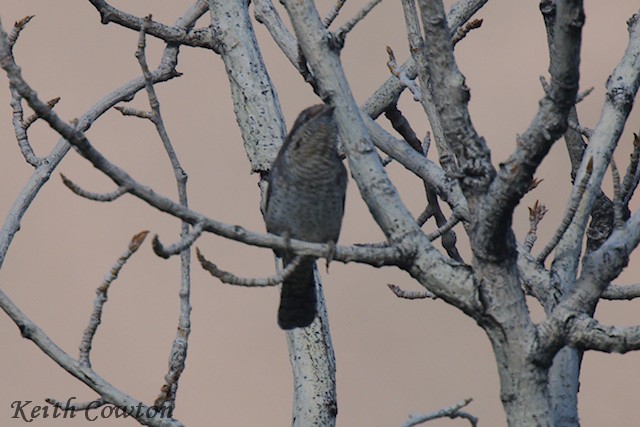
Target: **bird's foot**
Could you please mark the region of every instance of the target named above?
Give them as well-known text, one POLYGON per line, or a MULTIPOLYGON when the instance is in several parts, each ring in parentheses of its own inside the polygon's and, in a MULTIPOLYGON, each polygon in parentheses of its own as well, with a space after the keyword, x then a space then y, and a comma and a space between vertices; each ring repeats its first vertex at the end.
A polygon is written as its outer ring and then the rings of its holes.
POLYGON ((327 244, 329 248, 327 257, 326 258, 326 272, 329 272, 329 265, 330 263, 334 258, 336 250, 336 242, 332 241, 328 241, 327 244))

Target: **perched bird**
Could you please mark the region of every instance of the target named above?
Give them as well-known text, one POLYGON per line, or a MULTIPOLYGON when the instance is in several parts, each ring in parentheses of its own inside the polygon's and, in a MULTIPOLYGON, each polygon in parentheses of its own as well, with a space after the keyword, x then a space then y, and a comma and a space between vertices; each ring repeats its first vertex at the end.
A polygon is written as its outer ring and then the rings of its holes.
MULTIPOLYGON (((268 231, 287 238, 319 243, 335 243, 339 236, 343 216, 347 179, 347 173, 337 149, 338 134, 332 108, 322 104, 307 108, 299 115, 281 148, 271 169, 265 207, 265 223, 268 231)), ((316 292, 313 274, 315 257, 305 256, 293 272, 283 282, 277 322, 283 330, 309 326, 316 316, 316 292)), ((295 258, 295 254, 285 251, 275 251, 283 259, 285 266, 295 258)))

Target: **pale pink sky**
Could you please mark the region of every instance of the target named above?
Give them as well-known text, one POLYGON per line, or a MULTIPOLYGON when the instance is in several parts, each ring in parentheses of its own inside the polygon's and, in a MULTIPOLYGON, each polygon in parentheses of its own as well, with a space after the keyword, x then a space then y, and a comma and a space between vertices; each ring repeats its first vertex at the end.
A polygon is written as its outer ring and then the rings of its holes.
MULTIPOLYGON (((401 424, 410 413, 434 411, 470 396, 475 400, 466 410, 481 418, 480 426, 506 426, 499 398, 497 371, 488 341, 474 322, 441 301, 400 301, 389 292, 387 282, 415 291, 419 288, 408 275, 397 270, 333 263, 329 275, 322 269, 337 360, 339 426, 388 426, 401 424)), ((19 307, 65 350, 74 356, 91 309, 95 288, 135 233, 147 228, 170 244, 179 233, 179 222, 128 196, 106 205, 77 198, 60 183, 59 171, 92 191, 112 191, 113 184, 73 151, 67 155, 26 214, 0 273, 0 285, 19 307)), ((275 321, 278 293, 275 289, 241 289, 222 285, 193 264, 192 330, 187 367, 180 385, 176 416, 187 425, 279 426, 291 424, 291 377, 285 338, 275 321)), ((208 50, 182 48, 178 70, 185 76, 157 87, 167 128, 189 178, 190 206, 216 219, 263 232, 256 176, 251 175, 230 103, 227 79, 220 58, 208 50)), ((0 14, 5 30, 24 15, 36 15, 19 40, 14 54, 26 77, 43 99, 63 98, 55 110, 67 120, 77 117, 101 97, 140 72, 134 55, 138 33, 112 25, 103 26, 90 2, 0 1, 0 14)), ((496 164, 513 150, 516 134, 524 131, 534 115, 542 93, 537 76, 547 74, 546 40, 537 2, 492 1, 478 14, 485 22, 456 48, 457 59, 472 93, 470 108, 475 126, 490 144, 496 164)), ((178 314, 179 261, 158 259, 147 242, 126 266, 112 288, 92 354, 95 371, 125 392, 147 403, 153 402, 163 381, 178 314)), ((94 393, 57 366, 30 342, 23 339, 8 317, 0 313, 0 384, 0 425, 20 425, 22 421, 12 419, 11 401, 30 400, 42 405, 44 397, 94 399, 94 393)), ((632 425, 640 416, 636 393, 640 386, 640 354, 612 355, 588 353, 584 362, 580 399, 582 426, 632 425)), ((578 106, 583 125, 595 126, 604 96, 604 83, 626 47, 626 20, 638 9, 636 0, 587 1, 582 63, 582 90, 595 85, 594 93, 578 106)), ((151 124, 110 111, 87 132, 92 143, 114 162, 157 191, 175 198, 174 176, 151 124)), ((342 57, 356 99, 363 102, 387 77, 385 45, 391 45, 400 61, 408 57, 400 3, 386 0, 349 36, 342 57)), ((570 187, 567 155, 560 141, 536 175, 546 180, 517 208, 516 233, 521 239, 528 227, 526 207, 539 199, 551 209, 541 226, 540 238, 543 245, 559 223, 570 187)), ((19 153, 12 128, 7 79, 0 77, 0 215, 3 219, 31 172, 19 153)), ((299 110, 318 101, 258 24, 257 33, 289 127, 299 110)), ((250 248, 208 234, 197 245, 223 268, 250 277, 271 275, 274 270, 271 251, 250 248)), ((351 183, 341 243, 378 241, 382 235, 351 183)), ((192 1, 120 1, 111 3, 141 17, 151 12, 156 20, 171 24, 192 1)), ((416 215, 424 208, 424 191, 419 181, 396 164, 388 168, 406 204, 416 215)), ((637 303, 601 303, 597 316, 605 322, 626 325, 640 323, 637 303)), ((58 138, 41 122, 29 132, 36 153, 47 154, 58 138)), ((422 110, 405 95, 400 105, 420 136, 428 129, 422 110)), ((640 114, 635 110, 615 156, 623 165, 631 146, 631 131, 638 131, 640 114)), ((637 256, 619 283, 632 283, 639 273, 637 256)), ((40 425, 86 425, 86 420, 40 420, 40 425)), ((148 60, 155 66, 162 44, 151 39, 148 60)), ((364 2, 348 1, 342 20, 353 15, 364 2)), ((428 426, 464 426, 467 422, 444 419, 428 426)), ((139 425, 134 422, 109 419, 93 425, 139 425)), ((132 104, 146 109, 146 96, 139 95, 132 104)), ((327 11, 332 1, 319 1, 320 9, 327 11)))

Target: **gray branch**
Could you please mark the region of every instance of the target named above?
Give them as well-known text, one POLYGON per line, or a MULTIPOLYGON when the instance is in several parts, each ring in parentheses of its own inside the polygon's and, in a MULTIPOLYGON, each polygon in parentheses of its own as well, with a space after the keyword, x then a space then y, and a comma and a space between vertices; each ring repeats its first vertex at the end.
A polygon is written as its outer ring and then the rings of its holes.
MULTIPOLYGON (((551 82, 548 92, 540 102, 540 107, 529 128, 518 138, 516 150, 505 163, 501 164, 497 177, 492 183, 487 196, 483 202, 483 208, 479 210, 478 233, 473 239, 483 245, 482 251, 499 258, 504 250, 509 250, 504 247, 490 248, 490 242, 508 242, 511 231, 512 214, 515 207, 528 191, 535 172, 553 144, 564 132, 567 126, 567 117, 574 104, 578 90, 581 37, 581 29, 584 22, 584 14, 580 0, 558 2, 554 39, 554 48, 551 52, 550 68, 551 82)), ((582 175, 576 180, 581 183, 582 175)), ((474 248, 477 253, 479 248, 474 248)))

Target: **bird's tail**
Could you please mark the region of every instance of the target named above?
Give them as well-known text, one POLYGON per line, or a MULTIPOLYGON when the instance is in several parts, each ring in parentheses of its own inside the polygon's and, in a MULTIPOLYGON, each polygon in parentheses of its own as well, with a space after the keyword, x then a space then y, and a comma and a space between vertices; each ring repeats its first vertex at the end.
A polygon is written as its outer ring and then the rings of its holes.
POLYGON ((316 293, 313 268, 314 270, 315 261, 313 257, 304 257, 301 262, 292 273, 287 277, 282 286, 280 304, 278 312, 278 323, 281 328, 287 330, 299 327, 306 327, 311 324, 316 316, 316 293))

